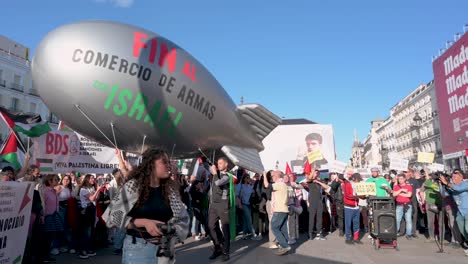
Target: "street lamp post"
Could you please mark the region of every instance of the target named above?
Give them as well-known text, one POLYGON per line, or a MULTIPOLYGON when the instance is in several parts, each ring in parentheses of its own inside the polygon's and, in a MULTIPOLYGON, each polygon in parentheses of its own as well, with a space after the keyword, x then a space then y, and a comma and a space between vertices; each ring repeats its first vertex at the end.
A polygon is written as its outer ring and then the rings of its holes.
POLYGON ((413 164, 416 164, 417 160, 417 156, 420 149, 420 127, 422 122, 422 118, 419 115, 417 111, 413 119, 413 123, 411 127, 412 140, 413 156, 413 160, 412 158, 413 164))
POLYGON ((384 146, 384 142, 381 138, 379 141, 380 147, 381 160, 382 170, 386 170, 385 169, 387 166, 386 162, 387 160, 388 149, 384 146))
MULTIPOLYGON (((468 157, 465 155, 461 155, 460 159, 459 157, 460 168, 464 170, 466 169, 465 167, 467 163, 468 165, 468 157)), ((464 138, 462 137, 458 137, 457 142, 460 144, 458 145, 462 145, 464 141, 464 138)))

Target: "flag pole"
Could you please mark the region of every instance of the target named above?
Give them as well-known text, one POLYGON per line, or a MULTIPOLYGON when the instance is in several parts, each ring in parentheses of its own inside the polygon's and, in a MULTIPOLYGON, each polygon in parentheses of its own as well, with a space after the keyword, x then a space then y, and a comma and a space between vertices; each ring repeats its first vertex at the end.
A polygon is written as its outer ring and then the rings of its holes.
POLYGON ((2 118, 2 119, 5 123, 10 129, 11 133, 13 133, 15 137, 19 143, 19 144, 23 150, 25 152, 26 152, 25 148, 22 142, 19 138, 17 134, 16 136, 16 132, 13 129, 9 124, 5 118, 3 113, 0 114, 0 115, 2 118))
POLYGON ((118 148, 117 147, 105 134, 96 124, 81 108, 80 105, 76 104, 75 103, 75 108, 77 108, 82 115, 96 128, 110 143, 114 148, 118 148))
POLYGON ((4 148, 5 147, 7 142, 8 142, 8 139, 11 135, 11 131, 10 133, 7 137, 7 140, 3 142, 2 143, 1 147, 0 148, 0 152, 2 152, 4 148))
POLYGON ((24 147, 23 143, 15 132, 15 131, 11 129, 11 132, 15 137, 19 143, 19 144, 24 152, 27 153, 26 150, 25 145, 24 147))
POLYGON ((206 154, 205 156, 205 153, 200 149, 202 148, 198 148, 199 152, 206 158, 210 165, 213 165, 214 164, 206 154))

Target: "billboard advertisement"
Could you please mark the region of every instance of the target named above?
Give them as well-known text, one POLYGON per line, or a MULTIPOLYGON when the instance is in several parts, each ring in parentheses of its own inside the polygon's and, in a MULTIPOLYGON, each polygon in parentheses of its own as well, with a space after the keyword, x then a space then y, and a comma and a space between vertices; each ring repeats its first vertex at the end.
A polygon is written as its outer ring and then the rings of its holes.
POLYGON ((443 154, 445 155, 461 151, 468 148, 468 31, 444 53, 433 62, 433 68, 437 99, 441 132, 441 139, 443 154))
POLYGON ((263 165, 266 170, 277 169, 285 171, 287 161, 294 173, 302 173, 305 162, 309 160, 311 164, 315 164, 319 170, 327 170, 331 164, 335 159, 335 154, 334 137, 332 125, 310 124, 304 124, 302 125, 281 125, 275 128, 263 141, 265 148, 260 154, 263 165))

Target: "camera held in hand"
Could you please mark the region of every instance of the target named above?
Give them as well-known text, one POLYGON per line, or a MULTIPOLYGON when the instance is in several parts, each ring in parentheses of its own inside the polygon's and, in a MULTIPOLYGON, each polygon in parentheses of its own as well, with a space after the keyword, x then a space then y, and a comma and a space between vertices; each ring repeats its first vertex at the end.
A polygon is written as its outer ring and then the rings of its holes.
POLYGON ((163 235, 160 240, 160 243, 159 248, 157 253, 157 257, 166 257, 172 259, 174 258, 175 252, 175 245, 178 241, 178 237, 176 235, 176 230, 175 226, 169 223, 165 224, 159 224, 157 225, 163 234, 163 235))
POLYGON ((437 172, 435 172, 430 174, 433 180, 437 182, 440 182, 440 177, 442 176, 446 178, 448 182, 449 180, 450 182, 450 175, 447 174, 443 172, 439 171, 437 172))

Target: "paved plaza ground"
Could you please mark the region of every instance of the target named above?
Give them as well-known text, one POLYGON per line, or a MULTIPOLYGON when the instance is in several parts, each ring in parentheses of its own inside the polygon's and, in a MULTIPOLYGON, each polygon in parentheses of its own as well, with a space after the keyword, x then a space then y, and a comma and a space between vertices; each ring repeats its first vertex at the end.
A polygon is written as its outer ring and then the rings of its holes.
MULTIPOLYGON (((307 241, 305 235, 301 236, 301 240, 294 246, 291 254, 284 256, 276 256, 268 246, 268 242, 265 237, 262 241, 238 240, 232 244, 231 253, 231 260, 227 263, 242 263, 265 264, 283 263, 288 264, 304 263, 325 264, 351 263, 368 264, 377 263, 381 264, 414 263, 448 263, 452 264, 467 263, 468 259, 462 249, 454 249, 447 246, 444 253, 437 253, 438 249, 436 244, 430 243, 424 243, 424 239, 416 239, 409 241, 404 238, 399 240, 399 251, 392 249, 381 249, 376 251, 367 238, 363 238, 364 245, 345 245, 344 238, 331 234, 326 241, 307 241)), ((191 264, 206 263, 221 263, 221 260, 209 261, 208 257, 211 253, 209 240, 195 241, 190 238, 184 244, 179 246, 177 252, 177 263, 187 263, 191 264)), ((120 263, 120 256, 113 255, 111 249, 101 249, 97 256, 86 260, 79 259, 77 255, 65 254, 57 257, 57 263, 75 264, 82 263, 107 264, 120 263)))

